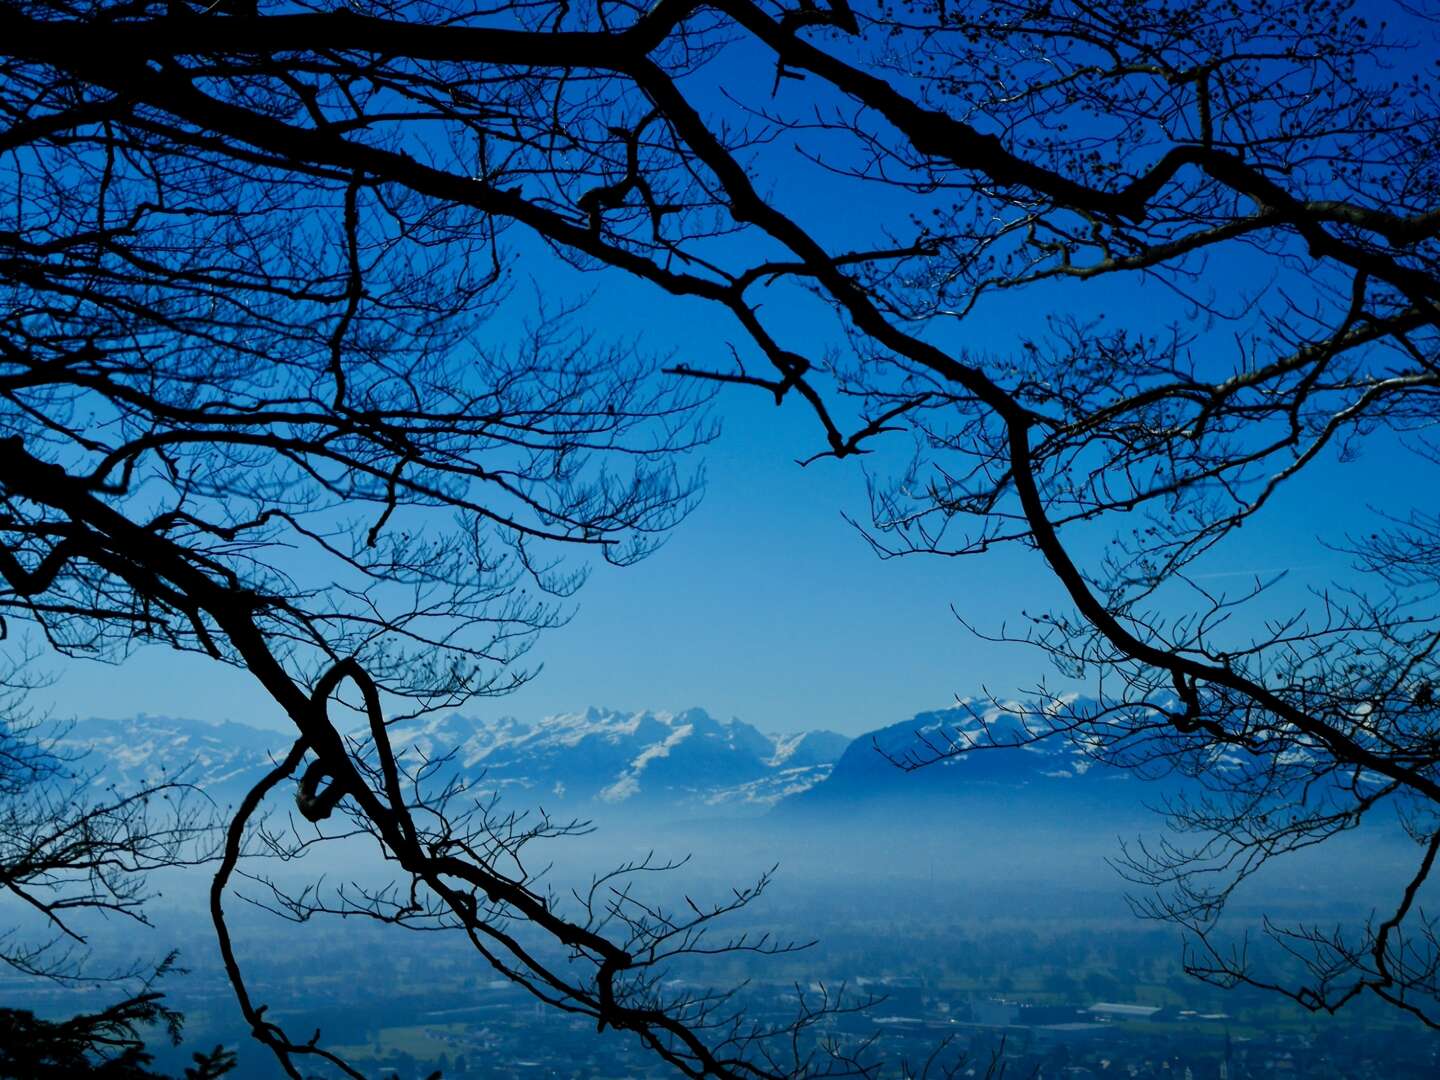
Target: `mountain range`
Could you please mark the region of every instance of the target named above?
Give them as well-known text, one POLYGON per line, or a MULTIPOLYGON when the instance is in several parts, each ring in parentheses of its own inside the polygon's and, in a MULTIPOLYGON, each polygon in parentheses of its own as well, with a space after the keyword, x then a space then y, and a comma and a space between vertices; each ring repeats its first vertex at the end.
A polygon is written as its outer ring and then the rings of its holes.
MULTIPOLYGON (((867 805, 871 808, 913 809, 923 804, 970 804, 990 817, 1063 809, 1129 817, 1142 807, 1142 785, 1131 771, 1098 762, 1073 741, 1061 737, 1017 746, 1004 744, 1026 742, 1021 716, 1034 716, 1045 707, 1032 703, 1002 703, 965 699, 953 707, 924 712, 851 741, 824 781, 786 799, 780 809, 793 818, 823 816, 842 806, 867 805), (947 757, 944 751, 955 746, 977 748, 947 757)), ((1082 711, 1088 703, 1077 699, 1069 707, 1082 711)))
MULTIPOLYGON (((391 729, 392 744, 403 760, 432 762, 435 774, 462 777, 479 793, 498 792, 505 804, 589 815, 663 811, 668 819, 747 817, 773 810, 793 821, 825 816, 846 805, 905 808, 934 799, 971 804, 990 817, 1065 806, 1088 811, 1138 808, 1140 787, 1126 771, 1095 763, 1066 740, 968 753, 909 772, 896 767, 895 760, 932 757, 931 746, 1014 731, 1016 707, 964 701, 954 707, 926 712, 853 739, 823 729, 776 736, 737 719, 719 720, 701 709, 629 712, 597 708, 526 722, 509 716, 489 721, 455 714, 398 724, 391 729)), ((72 749, 90 751, 84 766, 95 773, 93 783, 126 791, 167 776, 194 783, 220 802, 234 802, 288 746, 287 736, 232 722, 216 724, 142 714, 126 720, 79 720, 65 738, 72 749)))
MULTIPOLYGON (((392 746, 414 766, 428 761, 436 789, 455 777, 481 798, 498 792, 500 814, 543 808, 553 820, 585 820, 598 827, 576 842, 547 845, 557 877, 567 888, 620 865, 658 858, 685 862, 683 889, 727 891, 767 868, 781 869, 770 902, 799 911, 820 896, 882 895, 891 899, 862 917, 883 918, 895 896, 911 896, 924 906, 961 894, 977 905, 1000 904, 1017 918, 1054 917, 1058 881, 1069 905, 1081 893, 1104 905, 1116 905, 1125 886, 1108 864, 1125 844, 1158 842, 1163 823, 1149 808, 1196 782, 1174 774, 1153 783, 1085 755, 1082 745, 1062 739, 978 750, 905 772, 892 761, 934 757, 934 749, 990 735, 1000 742, 1024 737, 1017 716, 1042 707, 972 701, 918 714, 852 739, 824 730, 774 736, 739 720, 720 720, 699 709, 630 712, 596 708, 529 721, 444 715, 392 726, 392 746)), ((165 775, 198 785, 222 807, 234 805, 291 742, 285 732, 156 716, 77 721, 65 738, 97 785, 131 790, 165 775)), ((1382 825, 1355 836, 1345 859, 1323 865, 1287 859, 1267 881, 1290 889, 1334 888, 1337 871, 1346 880, 1406 870, 1414 856, 1408 838, 1382 825)), ((273 794, 269 807, 283 813, 294 789, 290 784, 273 794)), ((350 873, 352 851, 333 852, 335 872, 350 873)), ((1213 768, 1234 767, 1222 757, 1213 768)))
MULTIPOLYGON (((489 721, 455 714, 395 725, 390 740, 402 762, 430 761, 433 775, 464 777, 478 793, 498 792, 507 803, 573 811, 666 809, 691 816, 736 816, 763 812, 779 800, 823 781, 851 740, 828 730, 771 736, 738 719, 718 720, 702 710, 629 712, 594 708, 528 723, 509 716, 489 721)), ((61 740, 66 751, 87 754, 80 766, 94 786, 126 791, 167 778, 195 784, 220 802, 235 802, 290 745, 287 735, 229 722, 218 724, 144 714, 128 719, 78 720, 61 740)))

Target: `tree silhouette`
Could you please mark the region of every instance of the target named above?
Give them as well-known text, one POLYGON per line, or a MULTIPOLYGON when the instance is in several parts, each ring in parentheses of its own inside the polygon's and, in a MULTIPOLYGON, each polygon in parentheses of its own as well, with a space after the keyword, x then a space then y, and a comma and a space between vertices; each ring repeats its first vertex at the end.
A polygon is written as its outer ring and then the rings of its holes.
MULTIPOLYGON (((448 705, 525 677, 513 663, 579 582, 554 555, 568 545, 622 564, 636 559, 690 506, 696 489, 675 458, 709 437, 695 388, 658 386, 633 351, 599 347, 548 307, 524 340, 484 346, 485 320, 504 286, 499 219, 375 174, 363 162, 341 167, 209 132, 41 56, 8 51, 4 63, 4 195, 13 226, 3 230, 5 307, 0 332, 5 431, 0 441, 2 607, 58 652, 118 661, 140 642, 156 641, 246 668, 296 726, 295 744, 242 801, 232 818, 209 901, 221 952, 247 1025, 293 1078, 308 1058, 360 1075, 313 1038, 292 1038, 247 988, 224 917, 227 888, 250 838, 296 858, 324 837, 366 831, 404 877, 392 892, 276 898, 298 917, 325 910, 456 933, 488 964, 556 1007, 635 1034, 659 1056, 694 1074, 772 1076, 829 1071, 838 1059, 792 1038, 839 1007, 823 1000, 776 1029, 746 1021, 724 992, 673 991, 661 979, 677 960, 730 948, 773 953, 783 942, 712 940, 711 923, 751 899, 765 882, 674 916, 644 902, 624 880, 657 867, 623 866, 573 901, 540 891, 521 849, 576 826, 495 814, 455 786, 427 787, 433 764, 401 764, 389 743, 386 719, 448 705), (315 830, 297 842, 254 827, 266 794, 300 772, 296 804, 315 830), (367 725, 361 738, 342 737, 343 720, 358 714, 367 725)), ((59 30, 242 23, 219 13, 139 8, 81 12, 6 4, 0 36, 59 30)), ((275 132, 299 133, 257 82, 208 99, 275 132)), ((119 42, 105 51, 142 80, 155 68, 119 42)), ((404 148, 389 147, 387 161, 417 161, 404 148)))
MULTIPOLYGON (((24 657, 11 662, 0 681, 0 888, 19 909, 36 917, 40 929, 10 925, 0 937, 0 963, 31 979, 123 987, 140 982, 139 990, 101 1010, 60 1021, 43 1020, 24 1009, 0 1008, 0 1076, 41 1079, 83 1076, 164 1080, 148 1069, 152 1060, 139 1029, 158 1025, 177 1046, 184 1017, 163 1004, 163 995, 152 987, 175 966, 173 952, 150 970, 144 964, 100 973, 88 961, 86 916, 118 916, 146 925, 147 875, 158 870, 200 864, 214 857, 216 828, 213 812, 182 782, 160 781, 128 794, 93 791, 86 761, 59 745, 64 730, 36 715, 26 703, 39 681, 24 657)), ((196 1054, 186 1080, 210 1080, 229 1071, 234 1056, 218 1047, 209 1054, 196 1054)))
MULTIPOLYGON (((603 912, 561 917, 510 863, 512 836, 482 816, 458 827, 403 773, 385 739, 383 696, 425 708, 506 684, 505 663, 554 615, 534 594, 573 588, 549 553, 572 544, 627 562, 683 513, 693 494, 673 458, 702 439, 685 386, 740 385, 805 404, 819 424, 820 457, 851 458, 897 430, 916 436, 916 464, 892 487, 876 486, 870 536, 880 553, 976 554, 1007 541, 1036 548, 1074 604, 1021 633, 1071 675, 1103 673, 1100 707, 1027 716, 1024 738, 1068 737, 1097 757, 1142 769, 1181 768, 1213 781, 1213 796, 1172 808, 1199 843, 1137 853, 1133 872, 1171 891, 1154 909, 1198 934, 1197 971, 1222 981, 1264 979, 1205 943, 1231 890, 1260 864, 1397 806, 1418 844, 1415 879, 1393 909, 1354 938, 1276 931, 1312 961, 1314 979, 1285 991, 1318 1010, 1370 993, 1430 1020, 1437 976, 1436 937, 1413 903, 1440 846, 1434 675, 1437 520, 1414 484, 1410 506, 1349 544, 1370 585, 1340 588, 1252 636, 1226 622, 1240 602, 1194 572, 1299 477, 1373 436, 1416 468, 1433 463, 1437 246, 1435 93, 1425 76, 1434 12, 1398 5, 1392 25, 1334 0, 1289 9, 1252 0, 848 4, 736 0, 476 5, 419 2, 194 9, 169 3, 9 0, 0 9, 7 310, 0 320, 6 606, 63 651, 112 656, 153 638, 247 668, 296 725, 299 740, 236 817, 212 906, 224 944, 223 886, 261 799, 307 762, 301 810, 318 821, 338 810, 376 836, 423 894, 422 913, 454 922, 497 967, 557 1004, 632 1031, 685 1072, 738 1075, 736 1035, 707 1001, 659 1002, 649 975, 693 929, 630 911, 618 941, 600 935, 603 912), (729 314, 741 341, 728 368, 680 358, 669 384, 547 321, 519 349, 480 349, 478 321, 506 275, 501 233, 514 225, 582 269, 613 269, 729 314), (1147 294, 1116 287, 1122 314, 1036 320, 1067 288, 1133 280, 1177 298, 1186 320, 1156 323, 1147 294), (502 911, 571 946, 590 968, 579 982, 540 966, 497 927, 502 911), (861 229, 814 219, 820 190, 872 203, 861 229), (369 720, 370 739, 346 744, 329 713, 342 684, 369 720), (1000 312, 1006 343, 968 346, 963 335, 1000 312), (816 319, 801 332, 772 314, 803 295, 816 319), (1077 539, 1099 530, 1115 540, 1099 558, 1077 539), (1001 305, 1012 294, 1032 297, 1023 322, 1001 305)), ((282 1058, 321 1053, 263 1019, 227 958, 249 1022, 282 1058)), ((397 922, 414 916, 408 888, 368 909, 397 922)))
POLYGON ((91 788, 86 761, 59 745, 65 730, 35 714, 25 702, 35 687, 34 672, 24 661, 12 663, 0 679, 0 890, 23 913, 32 917, 33 926, 9 926, 0 937, 0 962, 19 974, 65 983, 132 980, 147 973, 145 965, 102 974, 86 966, 87 916, 117 916, 146 925, 147 875, 162 869, 198 865, 215 857, 217 827, 214 811, 184 783, 161 780, 132 793, 97 792, 91 788))
MULTIPOLYGON (((0 1009, 0 1075, 38 1080, 68 1080, 73 1077, 96 1077, 108 1080, 166 1080, 165 1076, 150 1070, 153 1059, 138 1031, 143 1026, 161 1025, 175 1044, 180 1042, 181 1016, 161 1004, 161 994, 146 991, 96 1013, 79 1015, 64 1021, 45 1021, 24 1010, 0 1009)), ((207 1054, 193 1053, 194 1064, 185 1068, 184 1080, 213 1080, 233 1070, 234 1054, 218 1047, 207 1054)))

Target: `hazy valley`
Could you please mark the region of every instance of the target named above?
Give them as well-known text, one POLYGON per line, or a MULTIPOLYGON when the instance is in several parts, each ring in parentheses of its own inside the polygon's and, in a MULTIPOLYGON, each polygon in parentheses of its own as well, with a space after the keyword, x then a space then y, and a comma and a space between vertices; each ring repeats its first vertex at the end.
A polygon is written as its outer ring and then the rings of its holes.
MULTIPOLYGON (((798 953, 724 955, 678 965, 673 978, 709 986, 745 985, 736 1003, 776 1021, 807 992, 883 998, 866 1012, 834 1018, 824 1033, 857 1041, 879 1032, 876 1052, 915 1060, 941 1044, 981 1062, 1003 1042, 1013 1069, 1068 1068, 1067 1076, 1108 1075, 1107 1060, 1128 1075, 1203 1076, 1269 1076, 1301 1060, 1314 1076, 1423 1076, 1435 1063, 1433 1039, 1367 1008, 1327 1023, 1260 993, 1210 988, 1183 974, 1180 937, 1171 927, 1136 921, 1126 902, 1127 885, 1107 862, 1127 843, 1157 836, 1159 821, 1146 804, 1173 787, 1090 761, 1065 742, 980 751, 907 774, 890 760, 974 724, 977 708, 968 705, 909 718, 851 741, 822 730, 776 737, 699 711, 626 713, 595 708, 531 723, 450 717, 391 730, 401 761, 432 763, 431 784, 462 780, 494 812, 594 822, 594 831, 534 843, 526 855, 555 904, 570 907, 596 877, 624 864, 674 868, 634 874, 633 889, 656 905, 716 904, 768 874, 765 891, 711 932, 808 944, 798 953), (1363 1032, 1377 1023, 1395 1028, 1388 1056, 1376 1058, 1363 1032)), ((444 1065, 450 1078, 662 1075, 629 1036, 595 1032, 544 1009, 442 933, 419 933, 317 915, 301 926, 282 920, 266 878, 293 895, 309 884, 379 886, 386 876, 363 837, 292 863, 250 858, 229 908, 251 987, 300 1027, 315 1027, 360 1060, 397 1069, 403 1080, 444 1065), (369 984, 383 970, 384 991, 369 984)), ((224 806, 233 803, 284 747, 284 737, 238 724, 211 725, 148 716, 79 722, 68 736, 93 747, 94 784, 122 788, 157 779, 150 762, 186 763, 174 775, 224 806)), ((1379 830, 1333 842, 1322 859, 1299 855, 1252 882, 1234 908, 1236 933, 1253 928, 1262 913, 1298 920, 1354 920, 1406 872, 1407 845, 1379 830)), ((167 977, 165 991, 189 1016, 187 1049, 236 1040, 237 1016, 203 918, 204 869, 159 877, 153 933, 100 937, 97 963, 118 966, 177 944, 188 975, 167 977)), ((284 786, 268 803, 269 827, 302 831, 284 786)), ((274 1075, 263 1048, 240 1042, 241 1080, 274 1075)), ((56 988, 40 993, 36 1005, 57 1016, 94 997, 56 988)), ((1005 716, 978 712, 998 733, 1005 716)))

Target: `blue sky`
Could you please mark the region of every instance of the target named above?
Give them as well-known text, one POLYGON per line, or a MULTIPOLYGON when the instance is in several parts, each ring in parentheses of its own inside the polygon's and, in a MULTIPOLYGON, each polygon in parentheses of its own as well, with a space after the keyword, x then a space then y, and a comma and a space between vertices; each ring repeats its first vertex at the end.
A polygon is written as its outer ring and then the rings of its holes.
MULTIPOLYGON (((991 631, 1022 611, 1066 606, 1039 557, 1015 546, 979 558, 878 560, 840 514, 866 515, 864 468, 885 472, 905 456, 906 436, 891 436, 891 456, 796 466, 822 445, 813 421, 796 402, 778 409, 760 392, 731 389, 714 404, 725 431, 702 455, 708 478, 705 500, 660 551, 634 568, 597 567, 570 624, 543 637, 531 657, 545 668, 533 682, 506 699, 475 702, 466 711, 481 717, 507 712, 525 718, 597 704, 627 709, 703 707, 720 716, 738 716, 770 731, 825 727, 854 735, 982 690, 1008 695, 1047 674, 1039 653, 979 641, 957 623, 950 606, 991 631)), ((1340 540, 1346 521, 1387 493, 1377 478, 1393 474, 1394 455, 1383 451, 1342 470, 1329 461, 1281 497, 1266 519, 1246 529, 1209 571, 1242 587, 1249 573, 1292 568, 1282 599, 1304 600, 1304 587, 1344 573, 1344 559, 1313 544, 1318 532, 1340 540)), ((143 712, 276 725, 275 711, 244 675, 199 658, 150 647, 120 666, 66 665, 50 695, 59 716, 120 716, 143 712)), ((564 298, 595 290, 580 320, 604 337, 639 338, 642 345, 697 365, 724 365, 729 341, 742 342, 728 318, 699 304, 664 298, 646 286, 608 274, 577 276, 520 239, 515 277, 564 298)), ((1146 326, 1182 313, 1172 294, 1128 283, 1006 295, 943 336, 947 344, 1003 353, 1037 328, 1037 311, 1110 312, 1121 320, 1142 311, 1146 326)), ((838 244, 874 242, 876 221, 901 220, 898 209, 842 183, 818 191, 784 145, 764 150, 776 200, 838 244)), ((778 291, 764 314, 769 325, 812 353, 834 340, 833 324, 813 324, 810 311, 778 291)), ((1264 287, 1263 267, 1219 266, 1226 286, 1264 287)), ((502 317, 494 327, 497 338, 514 329, 502 317)))
MULTIPOLYGON (((724 433, 701 454, 708 478, 705 499, 659 551, 634 567, 599 566, 579 596, 571 623, 542 637, 530 658, 545 667, 530 684, 505 698, 475 701, 465 712, 482 717, 509 713, 526 719, 596 704, 625 709, 678 709, 695 705, 776 731, 823 727, 854 735, 986 689, 1004 696, 1030 686, 1047 671, 1039 653, 978 640, 960 625, 950 608, 993 631, 1022 611, 1065 606, 1063 596, 1036 554, 1015 546, 967 559, 920 557, 880 561, 840 514, 866 515, 864 468, 884 472, 908 451, 908 436, 890 436, 893 455, 795 465, 820 447, 813 421, 795 401, 778 408, 762 393, 727 388, 714 403, 724 433)), ((60 716, 121 716, 144 712, 280 726, 275 710, 241 672, 151 646, 116 668, 86 663, 66 666, 51 693, 60 716)), ((1385 467, 1385 455, 1342 470, 1327 462, 1313 476, 1283 495, 1271 515, 1244 532, 1210 571, 1242 588, 1251 573, 1292 568, 1287 598, 1304 601, 1303 587, 1344 572, 1343 560, 1313 544, 1316 534, 1343 535, 1343 521, 1383 492, 1374 487, 1375 466, 1385 467)), ((605 332, 701 359, 715 354, 734 333, 715 314, 697 306, 649 302, 647 288, 616 279, 588 278, 585 284, 600 287, 588 306, 605 332)), ((997 348, 1022 326, 992 319, 978 333, 997 348)))
MULTIPOLYGON (((1034 555, 1016 548, 982 560, 903 559, 881 562, 841 514, 865 517, 865 466, 883 469, 883 461, 821 461, 801 469, 794 461, 820 448, 813 421, 796 401, 778 408, 762 393, 731 388, 713 403, 724 430, 699 456, 707 476, 705 498, 658 552, 633 567, 598 566, 577 597, 572 621, 542 637, 530 658, 545 668, 530 684, 506 698, 477 701, 467 711, 483 717, 507 712, 524 718, 600 705, 629 709, 676 709, 698 705, 720 716, 738 716, 770 731, 823 727, 856 734, 979 690, 982 681, 1001 691, 1035 680, 1037 657, 977 641, 958 624, 948 605, 996 626, 1006 612, 1062 599, 1034 555)), ((51 694, 61 716, 119 716, 145 712, 278 726, 276 711, 243 675, 202 658, 148 646, 117 667, 86 663, 67 664, 51 694)), ((609 332, 628 338, 644 311, 644 344, 712 353, 728 332, 711 313, 678 305, 658 320, 643 287, 617 283, 591 300, 589 310, 608 312, 609 332)), ((898 459, 908 451, 908 437, 892 440, 898 459)))
MULTIPOLYGON (((467 713, 531 718, 595 704, 625 709, 677 709, 695 705, 776 731, 823 727, 854 735, 980 691, 982 685, 1002 695, 1033 684, 1046 671, 1038 653, 979 641, 957 622, 950 607, 991 630, 1026 609, 1063 606, 1063 597, 1036 555, 1017 546, 965 559, 911 558, 881 562, 839 514, 843 508, 862 515, 866 504, 859 463, 827 461, 800 470, 792 459, 815 444, 799 408, 776 409, 759 396, 734 391, 719 401, 726 432, 705 454, 708 482, 705 500, 662 549, 633 568, 599 567, 579 595, 571 623, 542 637, 533 654, 545 667, 527 687, 504 698, 474 702, 467 713)), ((203 658, 151 647, 115 669, 90 663, 68 665, 51 693, 60 714, 118 716, 147 712, 275 726, 275 710, 242 674, 203 658)), ((1336 535, 1336 518, 1364 508, 1371 469, 1333 470, 1289 494, 1274 514, 1231 549, 1216 575, 1234 575, 1237 589, 1254 573, 1292 567, 1293 599, 1306 581, 1321 583, 1344 563, 1313 545, 1318 531, 1336 535)))

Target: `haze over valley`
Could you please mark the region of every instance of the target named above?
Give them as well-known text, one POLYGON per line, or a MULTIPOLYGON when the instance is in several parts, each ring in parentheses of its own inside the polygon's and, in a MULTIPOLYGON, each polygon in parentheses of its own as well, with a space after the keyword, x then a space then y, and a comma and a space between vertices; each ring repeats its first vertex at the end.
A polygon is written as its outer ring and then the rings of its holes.
MULTIPOLYGON (((893 762, 983 729, 995 740, 1019 733, 1026 706, 969 702, 890 723, 852 741, 821 729, 775 735, 700 710, 629 712, 592 708, 530 722, 449 715, 391 728, 396 754, 435 785, 462 782, 496 820, 593 822, 595 828, 531 844, 523 856, 561 908, 618 865, 643 866, 623 887, 654 906, 718 905, 764 878, 762 893, 709 930, 719 938, 808 945, 799 952, 726 954, 686 964, 671 977, 700 986, 745 984, 738 998, 759 1018, 793 1012, 801 994, 883 999, 862 1013, 839 1015, 825 1030, 833 1038, 870 1039, 890 1058, 922 1058, 948 1039, 946 1053, 982 1063, 1000 1052, 1013 1070, 1069 1069, 1065 1077, 1107 1076, 1106 1060, 1130 1076, 1184 1076, 1270 1077, 1286 1061, 1297 1076, 1422 1077, 1436 1065, 1432 1043, 1373 1008, 1327 1026, 1261 993, 1210 988, 1183 974, 1180 938, 1171 927, 1136 922, 1125 895, 1138 893, 1108 864, 1125 844, 1160 835, 1151 803, 1184 787, 1173 777, 1150 783, 1090 758, 1066 740, 973 752, 908 773, 893 762), (1374 1053, 1374 1025, 1396 1032, 1383 1060, 1374 1053)), ((320 878, 319 900, 333 889, 381 889, 388 874, 361 836, 289 864, 258 855, 243 862, 230 917, 253 992, 285 1005, 287 1021, 318 1029, 360 1061, 397 1070, 403 1080, 442 1066, 448 1078, 666 1075, 624 1033, 604 1035, 533 1005, 533 999, 443 943, 449 937, 315 914, 295 925, 279 897, 320 878), (379 964, 392 986, 378 1001, 363 990, 379 964)), ((283 748, 283 736, 240 725, 146 716, 77 722, 65 738, 92 749, 93 784, 122 790, 157 780, 155 761, 177 763, 176 777, 224 805, 238 799, 283 748)), ((1408 850, 1379 829, 1332 843, 1323 860, 1301 853, 1249 884, 1234 912, 1237 934, 1271 918, 1362 920, 1374 891, 1403 881, 1408 850)), ((233 994, 204 944, 210 927, 195 915, 209 877, 205 868, 157 875, 153 933, 95 936, 98 964, 124 967, 154 943, 174 942, 189 973, 165 978, 166 995, 189 1016, 185 1051, 233 1039, 233 994)), ((291 791, 282 787, 269 800, 266 828, 304 836, 291 791)), ((82 989, 50 988, 33 998, 42 1011, 59 1016, 98 999, 82 989)), ((269 1080, 274 1065, 258 1047, 240 1044, 239 1080, 269 1080)), ((184 1053, 164 1050, 160 1059, 178 1069, 184 1053)))

